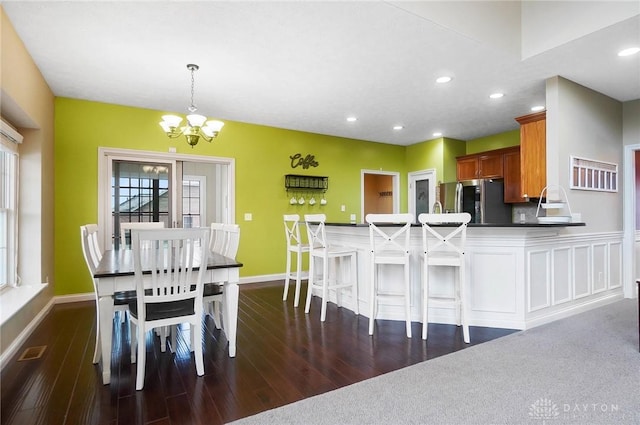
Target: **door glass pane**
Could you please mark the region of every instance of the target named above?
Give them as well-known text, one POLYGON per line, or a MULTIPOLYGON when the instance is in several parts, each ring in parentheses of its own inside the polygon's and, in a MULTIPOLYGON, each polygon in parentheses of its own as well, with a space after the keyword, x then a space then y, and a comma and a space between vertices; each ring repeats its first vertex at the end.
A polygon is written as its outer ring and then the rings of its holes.
POLYGON ((429 181, 427 178, 422 180, 415 180, 415 189, 415 207, 416 205, 415 215, 416 219, 421 213, 430 213, 429 198, 429 181))
POLYGON ((130 244, 129 235, 126 235, 127 241, 120 241, 119 232, 121 222, 163 222, 166 227, 171 227, 172 218, 170 212, 171 199, 170 184, 172 170, 169 164, 113 160, 112 197, 113 241, 116 249, 123 243, 130 244))

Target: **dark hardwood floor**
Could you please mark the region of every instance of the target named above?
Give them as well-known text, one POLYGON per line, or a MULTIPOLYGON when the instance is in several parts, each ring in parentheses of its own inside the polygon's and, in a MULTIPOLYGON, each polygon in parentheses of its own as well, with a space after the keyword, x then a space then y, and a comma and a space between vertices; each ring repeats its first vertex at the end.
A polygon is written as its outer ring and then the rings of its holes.
MULTIPOLYGON (((305 315, 303 306, 293 309, 291 295, 287 302, 281 301, 282 281, 241 286, 236 359, 229 358, 225 335, 216 329, 210 317, 205 318, 205 375, 197 378, 194 361, 188 349, 189 328, 182 328, 175 354, 160 351, 159 338, 148 335, 145 387, 143 391, 135 391, 135 366, 130 363, 129 335, 128 324, 114 323, 114 342, 111 385, 102 385, 99 367, 92 364, 95 333, 94 304, 90 302, 56 305, 22 347, 47 346, 40 359, 16 361, 22 351, 4 367, 1 376, 1 424, 220 424, 322 393, 468 347, 463 343, 461 328, 451 325, 430 324, 427 344, 420 337, 421 323, 413 323, 413 339, 405 338, 404 322, 378 320, 374 337, 368 336, 368 319, 329 303, 326 323, 319 322, 319 300, 314 297, 310 315, 305 315)), ((514 332, 507 330, 472 327, 470 331, 472 346, 514 332)))

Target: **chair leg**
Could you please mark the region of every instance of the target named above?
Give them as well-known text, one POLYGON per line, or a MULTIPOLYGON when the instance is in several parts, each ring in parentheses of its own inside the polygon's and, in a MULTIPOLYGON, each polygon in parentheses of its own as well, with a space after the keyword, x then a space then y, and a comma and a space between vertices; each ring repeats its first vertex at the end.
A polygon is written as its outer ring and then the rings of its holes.
POLYGON ((463 337, 465 343, 470 343, 469 327, 467 322, 466 309, 466 295, 464 286, 465 280, 465 269, 464 264, 460 268, 460 300, 459 304, 460 306, 460 320, 462 324, 463 328, 463 337))
POLYGON ((96 302, 96 336, 94 352, 92 363, 95 364, 99 363, 101 356, 100 323, 100 318, 99 311, 98 302, 96 302))
POLYGON ((407 259, 407 263, 404 266, 404 273, 405 295, 405 301, 406 333, 407 337, 412 338, 411 321, 410 293, 410 277, 409 264, 407 259))
POLYGON ((166 352, 167 329, 167 328, 168 327, 164 326, 162 327, 161 327, 159 331, 160 333, 160 347, 162 353, 166 352))
POLYGON ((137 343, 137 329, 136 324, 132 321, 130 321, 130 329, 131 349, 130 347, 131 352, 130 355, 132 364, 135 364, 137 356, 136 357, 137 343))
POLYGON ((138 358, 137 363, 136 390, 142 390, 144 386, 146 355, 145 329, 143 323, 138 323, 137 354, 138 358))
POLYGON ((308 314, 310 310, 311 299, 312 295, 312 289, 314 285, 314 258, 310 257, 309 262, 309 274, 307 294, 306 302, 305 307, 305 313, 308 314))
POLYGON ((301 286, 301 281, 302 259, 302 255, 301 251, 298 251, 296 255, 297 255, 297 263, 296 280, 296 284, 294 298, 294 307, 298 307, 299 303, 300 292, 301 286))
POLYGON ((202 350, 202 320, 196 320, 196 322, 190 324, 191 334, 191 351, 194 352, 194 356, 196 365, 196 371, 198 376, 204 376, 203 348, 202 350))
POLYGON ((427 341, 428 325, 428 308, 429 288, 428 265, 423 261, 423 300, 422 323, 422 339, 427 341))
POLYGON ((371 282, 370 291, 369 326, 369 335, 373 335, 375 318, 377 308, 376 307, 377 294, 376 296, 377 288, 377 281, 375 273, 376 271, 376 266, 372 259, 372 263, 370 269, 371 282))
POLYGON ((356 315, 359 315, 359 306, 358 285, 358 281, 357 258, 357 254, 353 254, 350 258, 350 268, 352 287, 353 310, 356 315))
POLYGON ((283 296, 283 301, 287 300, 290 281, 291 256, 291 250, 290 252, 288 248, 287 251, 287 257, 286 261, 285 278, 283 296))
POLYGON ((219 301, 213 301, 211 306, 213 311, 212 315, 214 322, 215 328, 217 329, 221 329, 222 327, 221 314, 221 307, 220 309, 221 302, 219 301))
POLYGON ((324 322, 326 318, 327 303, 328 295, 329 276, 328 263, 328 259, 325 258, 323 262, 322 290, 322 297, 321 318, 321 322, 324 322))

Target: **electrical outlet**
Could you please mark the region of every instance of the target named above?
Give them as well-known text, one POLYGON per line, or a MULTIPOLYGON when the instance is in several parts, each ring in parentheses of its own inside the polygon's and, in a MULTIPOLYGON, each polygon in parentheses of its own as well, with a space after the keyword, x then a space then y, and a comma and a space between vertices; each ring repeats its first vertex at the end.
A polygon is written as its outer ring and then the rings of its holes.
POLYGON ((356 220, 356 214, 350 214, 350 220, 353 222, 357 221, 356 220))
POLYGON ((247 221, 252 221, 252 213, 245 213, 244 216, 244 220, 247 221))

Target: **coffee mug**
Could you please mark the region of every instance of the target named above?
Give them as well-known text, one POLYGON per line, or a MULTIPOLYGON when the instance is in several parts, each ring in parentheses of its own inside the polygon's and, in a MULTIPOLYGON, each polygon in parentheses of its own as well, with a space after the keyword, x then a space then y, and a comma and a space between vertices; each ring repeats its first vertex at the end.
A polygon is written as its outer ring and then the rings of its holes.
POLYGON ((290 204, 293 205, 297 204, 298 201, 297 200, 295 197, 292 197, 290 200, 290 204))
POLYGON ((302 205, 306 202, 305 201, 304 197, 300 197, 298 200, 298 204, 302 205))
POLYGON ((315 205, 316 201, 314 197, 312 197, 309 201, 309 205, 315 205))
POLYGON ((327 204, 327 200, 324 198, 323 197, 320 201, 321 206, 322 205, 326 205, 327 204))

